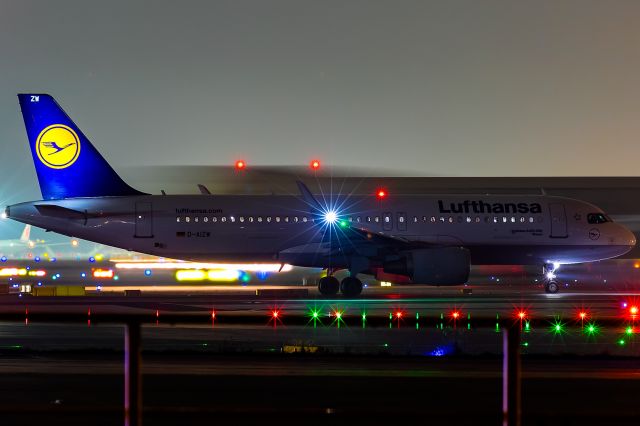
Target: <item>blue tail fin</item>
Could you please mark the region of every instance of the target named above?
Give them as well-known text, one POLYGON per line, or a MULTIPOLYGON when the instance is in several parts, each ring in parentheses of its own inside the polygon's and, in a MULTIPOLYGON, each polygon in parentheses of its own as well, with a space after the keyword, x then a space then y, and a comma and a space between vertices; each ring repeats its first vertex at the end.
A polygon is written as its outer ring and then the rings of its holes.
POLYGON ((93 146, 82 132, 68 116, 51 96, 46 94, 18 94, 19 100, 43 199, 56 199, 82 197, 117 196, 138 195, 144 194, 127 185, 93 146))

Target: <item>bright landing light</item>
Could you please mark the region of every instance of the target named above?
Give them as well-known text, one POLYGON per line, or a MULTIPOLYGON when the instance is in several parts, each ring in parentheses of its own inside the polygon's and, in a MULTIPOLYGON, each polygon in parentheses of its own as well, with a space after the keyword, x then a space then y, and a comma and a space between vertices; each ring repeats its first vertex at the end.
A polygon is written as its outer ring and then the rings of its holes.
POLYGON ((4 212, 0 213, 0 219, 7 219, 8 216, 7 215, 6 211, 2 211, 4 212))
POLYGON ((324 216, 325 221, 330 224, 334 224, 337 222, 338 218, 337 214, 335 211, 331 210, 331 211, 326 212, 324 216))

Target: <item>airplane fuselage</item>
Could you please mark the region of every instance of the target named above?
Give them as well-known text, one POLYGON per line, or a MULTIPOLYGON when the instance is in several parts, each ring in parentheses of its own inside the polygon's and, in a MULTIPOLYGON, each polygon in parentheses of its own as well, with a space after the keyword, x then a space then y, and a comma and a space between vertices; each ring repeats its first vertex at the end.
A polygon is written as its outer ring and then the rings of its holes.
MULTIPOLYGON (((608 220, 601 210, 591 204, 563 197, 506 195, 492 196, 464 195, 403 195, 389 196, 382 200, 365 196, 342 197, 326 202, 326 211, 334 211, 337 216, 335 224, 327 225, 325 215, 313 213, 305 201, 297 196, 159 195, 79 198, 24 203, 11 206, 6 213, 13 219, 63 234, 142 253, 184 260, 257 261, 274 261, 312 267, 348 267, 345 255, 350 249, 348 242, 337 248, 329 242, 339 237, 346 227, 408 243, 417 246, 456 246, 468 248, 472 264, 519 264, 576 263, 600 260, 624 254, 636 243, 633 235, 625 228, 608 220)), ((375 252, 367 257, 376 259, 375 252)))

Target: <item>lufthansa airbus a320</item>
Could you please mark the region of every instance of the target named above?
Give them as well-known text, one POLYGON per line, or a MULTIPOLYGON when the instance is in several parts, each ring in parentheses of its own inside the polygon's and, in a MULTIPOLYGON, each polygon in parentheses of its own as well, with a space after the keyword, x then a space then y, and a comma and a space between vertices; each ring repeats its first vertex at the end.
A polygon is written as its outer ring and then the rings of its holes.
POLYGON ((151 195, 135 190, 123 181, 51 96, 44 94, 20 94, 19 99, 43 199, 9 206, 4 213, 9 218, 66 235, 143 253, 182 260, 265 261, 286 263, 296 266, 326 268, 329 274, 319 280, 318 288, 322 295, 333 295, 340 291, 346 296, 357 296, 363 288, 359 275, 398 276, 414 283, 445 286, 464 284, 468 279, 471 264, 541 265, 546 277, 546 292, 559 291, 553 272, 558 265, 602 260, 625 254, 636 244, 635 237, 628 229, 614 222, 598 207, 578 200, 542 195, 463 196, 459 195, 388 195, 383 202, 377 197, 335 195, 330 199, 314 196, 303 182, 298 182, 300 196, 266 195, 151 195), (340 283, 332 274, 342 268, 350 272, 340 283))

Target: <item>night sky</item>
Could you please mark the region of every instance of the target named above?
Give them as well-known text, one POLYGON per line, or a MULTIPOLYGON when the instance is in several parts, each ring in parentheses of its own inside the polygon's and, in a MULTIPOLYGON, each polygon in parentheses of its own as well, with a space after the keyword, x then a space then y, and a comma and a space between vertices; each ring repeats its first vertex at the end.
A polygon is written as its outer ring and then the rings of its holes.
POLYGON ((637 175, 640 151, 640 5, 638 1, 404 1, 243 1, 60 1, 0 0, 0 134, 3 205, 40 197, 16 96, 17 92, 47 92, 53 95, 117 170, 135 166, 232 164, 237 157, 261 165, 306 164, 314 156, 326 164, 405 169, 417 175, 480 176, 637 175))

